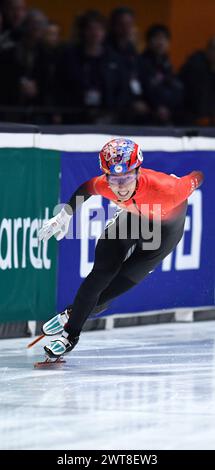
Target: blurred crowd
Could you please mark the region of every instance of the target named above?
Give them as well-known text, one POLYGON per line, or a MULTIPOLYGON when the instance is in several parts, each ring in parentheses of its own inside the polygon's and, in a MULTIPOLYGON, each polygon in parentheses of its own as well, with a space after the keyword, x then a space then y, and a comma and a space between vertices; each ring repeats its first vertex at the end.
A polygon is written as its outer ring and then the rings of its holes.
POLYGON ((145 33, 143 50, 139 47, 140 39, 134 11, 127 7, 120 7, 111 12, 109 18, 104 18, 99 11, 91 10, 76 18, 68 42, 62 41, 60 25, 52 21, 40 10, 27 8, 24 0, 2 0, 0 4, 0 121, 7 121, 42 124, 99 124, 156 125, 215 125, 215 36, 200 51, 194 51, 179 70, 174 71, 170 60, 171 42, 171 32, 164 24, 153 24, 145 33))

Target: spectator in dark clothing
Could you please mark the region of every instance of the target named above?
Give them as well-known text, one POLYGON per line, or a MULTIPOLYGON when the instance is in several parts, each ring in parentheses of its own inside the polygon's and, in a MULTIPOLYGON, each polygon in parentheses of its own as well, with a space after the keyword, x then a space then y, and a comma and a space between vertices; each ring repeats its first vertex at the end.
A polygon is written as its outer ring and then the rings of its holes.
POLYGON ((53 22, 49 22, 45 28, 43 37, 40 45, 38 49, 35 64, 35 75, 34 77, 36 81, 38 89, 38 105, 42 107, 51 108, 44 112, 44 117, 43 122, 50 123, 58 123, 58 118, 55 119, 55 112, 51 111, 51 109, 55 104, 55 81, 58 58, 60 50, 60 29, 59 25, 53 22))
POLYGON ((1 10, 0 12, 0 54, 1 52, 1 51, 11 47, 14 45, 14 42, 8 33, 8 32, 3 30, 3 16, 1 10))
POLYGON ((27 14, 27 10, 26 1, 24 0, 3 0, 2 4, 2 8, 4 19, 4 29, 13 30, 21 26, 27 14))
POLYGON ((127 84, 127 110, 128 112, 121 116, 121 122, 132 124, 147 123, 150 112, 142 87, 140 76, 140 69, 137 41, 137 28, 134 11, 128 7, 119 7, 112 11, 110 18, 110 22, 108 38, 108 43, 112 50, 114 50, 120 57, 124 64, 125 72, 125 77, 127 84))
POLYGON ((57 71, 58 105, 66 107, 68 106, 73 108, 72 114, 64 116, 64 122, 81 123, 111 123, 117 121, 117 114, 124 101, 124 78, 123 67, 117 55, 108 49, 105 44, 106 34, 106 28, 104 19, 98 11, 88 11, 82 16, 78 18, 76 26, 77 36, 76 45, 68 44, 65 48, 61 56, 57 71))
POLYGON ((60 42, 60 27, 57 23, 53 22, 49 22, 46 28, 45 29, 43 37, 43 44, 51 48, 58 46, 60 42))
POLYGON ((171 37, 170 32, 166 26, 162 25, 152 25, 148 30, 146 34, 146 49, 141 56, 141 80, 142 86, 145 91, 149 105, 153 111, 153 115, 151 124, 162 125, 172 124, 173 123, 180 119, 183 105, 183 86, 179 79, 174 75, 169 56, 170 42, 171 37))
POLYGON ((2 6, 3 22, 4 42, 7 48, 8 41, 9 43, 19 41, 22 25, 27 15, 27 8, 25 0, 3 0, 2 6))
POLYGON ((127 55, 127 52, 130 52, 132 49, 136 54, 137 50, 137 28, 136 24, 134 11, 128 7, 119 7, 112 11, 110 17, 109 31, 108 38, 108 42, 112 48, 121 54, 127 55))
POLYGON ((1 53, 0 60, 1 72, 0 77, 1 103, 8 105, 21 106, 37 104, 38 94, 39 94, 38 87, 35 78, 35 65, 38 53, 39 45, 43 36, 45 28, 47 24, 47 20, 44 14, 39 10, 30 10, 22 25, 22 34, 19 42, 1 53))
POLYGON ((185 124, 203 125, 215 125, 215 37, 209 40, 209 41, 205 50, 194 52, 183 66, 180 72, 180 76, 184 84, 185 92, 185 111, 186 113, 185 124))

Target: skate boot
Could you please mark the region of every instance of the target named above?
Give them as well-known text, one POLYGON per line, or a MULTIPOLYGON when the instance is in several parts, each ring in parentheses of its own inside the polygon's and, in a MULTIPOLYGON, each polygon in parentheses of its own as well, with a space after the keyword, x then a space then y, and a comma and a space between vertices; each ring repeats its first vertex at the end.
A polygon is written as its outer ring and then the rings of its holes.
POLYGON ((44 335, 49 336, 55 335, 60 333, 64 330, 64 325, 68 322, 69 316, 72 312, 72 311, 71 307, 67 307, 64 311, 58 314, 53 317, 42 326, 42 331, 44 335))
MULTIPOLYGON (((70 315, 71 315, 72 311, 72 306, 68 306, 64 311, 56 315, 46 322, 42 327, 42 333, 46 336, 50 336, 58 334, 62 332, 66 323, 67 323, 70 315)), ((95 317, 104 311, 108 308, 108 304, 106 303, 99 306, 96 306, 90 316, 95 316, 95 317)))
POLYGON ((61 337, 51 341, 48 345, 44 347, 45 352, 48 357, 56 359, 59 358, 66 353, 70 352, 76 345, 78 343, 79 337, 80 336, 73 337, 69 336, 69 334, 65 331, 64 330, 61 336, 61 337))
MULTIPOLYGON (((72 305, 69 305, 64 311, 58 314, 57 314, 45 323, 43 325, 41 329, 42 329, 42 334, 32 341, 27 345, 27 348, 31 348, 46 336, 52 336, 60 333, 64 330, 64 326, 65 326, 69 319, 69 317, 72 313, 72 305)), ((108 304, 107 303, 103 303, 102 305, 96 306, 90 316, 95 318, 108 308, 108 304)))
POLYGON ((42 332, 43 333, 27 345, 27 349, 32 347, 42 339, 46 336, 52 336, 61 333, 63 330, 65 325, 68 321, 69 317, 72 312, 72 308, 69 306, 62 312, 56 315, 49 320, 45 323, 43 325, 41 328, 42 332))

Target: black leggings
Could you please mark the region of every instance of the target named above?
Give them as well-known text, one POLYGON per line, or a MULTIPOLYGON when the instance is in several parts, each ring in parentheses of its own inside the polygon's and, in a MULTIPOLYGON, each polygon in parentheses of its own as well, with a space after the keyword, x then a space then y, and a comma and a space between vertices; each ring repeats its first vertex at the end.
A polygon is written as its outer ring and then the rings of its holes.
POLYGON ((161 238, 159 247, 154 249, 143 249, 142 244, 146 241, 143 234, 139 231, 138 236, 133 234, 131 228, 133 222, 141 219, 125 211, 119 211, 112 221, 108 224, 98 242, 95 251, 95 259, 92 271, 90 272, 81 285, 72 304, 72 313, 66 326, 66 331, 72 336, 79 334, 87 318, 94 309, 125 292, 143 280, 147 274, 154 270, 157 265, 174 249, 182 237, 186 213, 186 207, 184 207, 179 216, 173 221, 161 224, 161 238), (126 237, 121 239, 121 235, 126 226, 126 237))

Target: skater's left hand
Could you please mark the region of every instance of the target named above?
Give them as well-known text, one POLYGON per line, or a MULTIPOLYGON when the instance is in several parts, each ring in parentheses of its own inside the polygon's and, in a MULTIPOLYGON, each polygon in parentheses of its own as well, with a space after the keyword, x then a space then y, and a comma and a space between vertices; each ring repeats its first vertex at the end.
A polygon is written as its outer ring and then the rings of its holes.
POLYGON ((67 233, 69 229, 69 224, 71 219, 71 215, 70 215, 66 212, 64 208, 63 208, 56 216, 50 219, 46 222, 44 224, 40 230, 39 229, 38 235, 39 241, 45 241, 49 240, 54 234, 55 237, 58 241, 62 239, 67 233))

